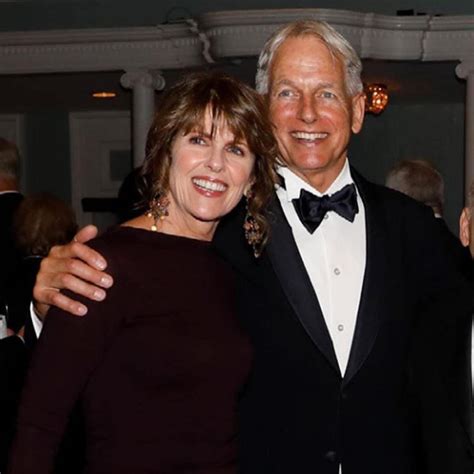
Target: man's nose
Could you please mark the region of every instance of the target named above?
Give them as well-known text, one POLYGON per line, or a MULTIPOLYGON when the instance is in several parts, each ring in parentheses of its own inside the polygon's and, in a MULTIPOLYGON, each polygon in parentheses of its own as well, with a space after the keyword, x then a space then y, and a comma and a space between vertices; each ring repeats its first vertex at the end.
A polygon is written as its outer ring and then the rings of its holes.
POLYGON ((318 113, 317 112, 317 106, 316 101, 314 97, 310 96, 303 95, 300 100, 299 109, 299 118, 306 123, 312 123, 317 120, 318 113))

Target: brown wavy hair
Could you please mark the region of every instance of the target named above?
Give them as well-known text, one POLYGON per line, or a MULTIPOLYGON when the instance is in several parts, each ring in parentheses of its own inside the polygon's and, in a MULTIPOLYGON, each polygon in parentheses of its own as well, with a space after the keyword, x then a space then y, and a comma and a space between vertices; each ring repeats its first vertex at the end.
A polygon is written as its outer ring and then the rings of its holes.
POLYGON ((70 242, 77 231, 77 225, 74 211, 69 205, 60 199, 48 193, 38 193, 24 198, 20 204, 15 214, 14 223, 14 229, 16 245, 24 256, 46 256, 53 245, 62 245, 70 242))
POLYGON ((176 83, 163 97, 148 135, 146 156, 142 171, 143 180, 142 193, 148 203, 159 196, 167 193, 169 189, 169 171, 171 163, 171 150, 173 142, 178 134, 186 134, 199 127, 203 128, 207 110, 211 113, 212 125, 211 136, 215 134, 219 125, 224 122, 237 140, 245 139, 251 151, 256 157, 253 173, 253 182, 250 196, 248 198, 248 210, 257 223, 261 239, 260 247, 264 245, 268 237, 269 227, 265 214, 266 207, 270 200, 277 177, 275 169, 277 164, 281 163, 279 151, 268 116, 267 105, 261 96, 250 87, 230 76, 215 71, 189 74, 176 83))

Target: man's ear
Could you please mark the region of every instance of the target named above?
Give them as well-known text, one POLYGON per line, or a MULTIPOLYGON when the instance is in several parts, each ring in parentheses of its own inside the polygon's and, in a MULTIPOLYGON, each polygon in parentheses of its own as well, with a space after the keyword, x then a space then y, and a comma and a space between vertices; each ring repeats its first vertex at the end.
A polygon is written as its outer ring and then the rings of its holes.
POLYGON ((365 113, 365 93, 361 92, 352 97, 351 100, 352 111, 351 128, 352 132, 355 134, 359 133, 362 127, 364 119, 365 113))
POLYGON ((468 208, 464 208, 460 216, 459 225, 459 235, 461 242, 464 247, 468 247, 470 242, 470 212, 468 208))

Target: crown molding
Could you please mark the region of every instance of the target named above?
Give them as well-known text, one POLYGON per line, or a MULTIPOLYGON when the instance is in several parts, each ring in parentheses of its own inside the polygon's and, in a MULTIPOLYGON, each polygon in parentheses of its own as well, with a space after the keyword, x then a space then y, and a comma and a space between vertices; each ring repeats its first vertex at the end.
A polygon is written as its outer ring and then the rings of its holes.
POLYGON ((275 10, 229 11, 205 13, 199 19, 200 27, 207 32, 213 46, 212 51, 214 57, 223 58, 258 55, 266 39, 276 28, 290 21, 307 18, 326 20, 348 39, 362 58, 397 60, 419 60, 423 61, 444 60, 460 60, 471 51, 474 43, 474 16, 461 16, 435 17, 427 15, 419 16, 392 16, 355 12, 344 10, 314 9, 281 9, 275 10))
POLYGON ((0 33, 0 74, 21 74, 88 71, 181 69, 199 66, 205 63, 205 49, 210 41, 212 57, 216 59, 235 58, 258 55, 268 36, 282 24, 302 18, 315 18, 327 21, 348 39, 362 58, 396 60, 441 61, 454 60, 465 61, 472 57, 472 46, 474 42, 474 15, 437 17, 427 16, 391 16, 342 10, 320 9, 273 9, 268 10, 228 11, 205 13, 198 18, 199 31, 188 24, 174 24, 151 27, 62 30, 0 33))
POLYGON ((46 73, 61 72, 96 71, 186 68, 200 65, 204 62, 201 56, 201 43, 198 37, 192 33, 187 25, 162 25, 155 27, 100 29, 62 30, 0 33, 0 74, 46 73))

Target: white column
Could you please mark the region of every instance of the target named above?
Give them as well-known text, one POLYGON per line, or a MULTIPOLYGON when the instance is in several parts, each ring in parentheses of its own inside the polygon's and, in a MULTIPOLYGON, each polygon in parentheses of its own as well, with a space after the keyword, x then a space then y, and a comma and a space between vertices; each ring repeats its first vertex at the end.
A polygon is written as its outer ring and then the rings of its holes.
POLYGON ((165 86, 165 79, 157 72, 139 70, 141 71, 128 71, 122 75, 120 82, 123 87, 132 89, 133 93, 133 110, 132 114, 133 122, 132 126, 133 134, 133 158, 134 166, 136 167, 141 165, 145 156, 145 149, 147 134, 153 119, 155 110, 154 95, 154 90, 162 90, 165 86))
POLYGON ((469 58, 471 59, 462 61, 456 68, 456 72, 457 76, 467 81, 466 88, 465 117, 465 199, 467 199, 467 193, 470 185, 474 180, 474 58, 469 58))

